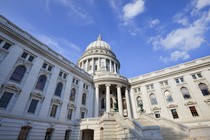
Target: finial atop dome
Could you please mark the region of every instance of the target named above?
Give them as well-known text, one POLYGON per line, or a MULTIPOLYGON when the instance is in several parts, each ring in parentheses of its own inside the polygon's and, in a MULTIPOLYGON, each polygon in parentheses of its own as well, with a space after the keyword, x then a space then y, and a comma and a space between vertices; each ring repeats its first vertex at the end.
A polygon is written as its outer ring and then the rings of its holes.
POLYGON ((101 34, 100 33, 97 39, 98 40, 102 40, 101 34))

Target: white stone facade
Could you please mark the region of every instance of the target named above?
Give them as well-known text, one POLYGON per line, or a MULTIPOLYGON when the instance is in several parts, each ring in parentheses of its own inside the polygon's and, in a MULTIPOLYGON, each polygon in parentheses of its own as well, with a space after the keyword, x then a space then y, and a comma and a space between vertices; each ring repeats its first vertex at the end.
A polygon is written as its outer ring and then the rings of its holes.
POLYGON ((90 44, 76 65, 66 59, 12 23, 4 17, 0 15, 0 139, 4 140, 9 139, 44 139, 48 140, 52 139, 57 140, 81 139, 85 140, 94 139, 195 139, 208 139, 210 128, 210 56, 209 56, 158 71, 128 79, 120 75, 120 63, 108 44, 102 40, 101 36, 95 41, 90 44))

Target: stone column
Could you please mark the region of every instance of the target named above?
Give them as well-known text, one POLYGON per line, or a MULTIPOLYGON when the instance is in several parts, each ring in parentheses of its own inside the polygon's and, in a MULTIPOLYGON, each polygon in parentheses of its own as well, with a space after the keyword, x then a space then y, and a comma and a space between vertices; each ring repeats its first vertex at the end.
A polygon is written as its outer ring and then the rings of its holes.
POLYGON ((95 103, 94 116, 97 117, 98 117, 99 107, 99 85, 95 85, 95 103))
POLYGON ((122 105, 122 101, 121 88, 122 86, 121 85, 117 85, 117 92, 118 102, 118 106, 119 114, 123 116, 123 110, 122 105))
POLYGON ((109 71, 112 72, 112 61, 110 59, 110 66, 109 71))
POLYGON ((114 63, 114 73, 116 73, 116 63, 114 63))
POLYGON ((126 103, 127 107, 128 117, 131 118, 131 116, 132 118, 131 113, 130 100, 128 92, 128 89, 126 87, 125 91, 126 103))
POLYGON ((110 84, 106 84, 105 87, 106 85, 106 112, 110 113, 110 84))
POLYGON ((92 69, 93 73, 95 69, 94 61, 94 58, 92 58, 92 69))

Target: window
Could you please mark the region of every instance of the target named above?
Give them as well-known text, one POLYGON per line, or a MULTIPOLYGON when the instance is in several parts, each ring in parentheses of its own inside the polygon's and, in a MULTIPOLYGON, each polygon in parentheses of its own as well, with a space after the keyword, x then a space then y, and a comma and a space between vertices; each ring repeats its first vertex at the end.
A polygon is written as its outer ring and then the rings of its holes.
POLYGON ((61 71, 59 73, 59 77, 66 79, 67 75, 67 74, 61 71))
POLYGON ((28 60, 30 62, 32 62, 33 61, 35 57, 27 52, 23 52, 21 56, 21 58, 28 60))
POLYGON ((34 60, 34 56, 30 56, 28 59, 28 61, 32 62, 34 60))
POLYGON ((71 89, 70 100, 73 101, 75 100, 76 89, 74 88, 71 89))
POLYGON ((23 53, 21 56, 22 58, 26 59, 26 58, 28 55, 28 53, 24 52, 23 53))
POLYGON ((160 112, 159 111, 155 111, 154 114, 155 114, 155 118, 160 118, 160 112))
POLYGON ((53 104, 51 110, 50 115, 51 117, 55 117, 56 115, 58 105, 53 104))
POLYGON ((60 97, 62 92, 63 84, 60 82, 59 82, 56 87, 55 94, 55 95, 60 97))
POLYGON ((73 109, 69 108, 68 111, 67 119, 70 120, 72 119, 73 109))
POLYGON ((150 97, 151 105, 156 105, 157 104, 157 100, 156 99, 155 94, 151 93, 153 94, 150 94, 150 97))
POLYGON ((134 89, 134 93, 137 93, 137 89, 135 87, 134 89))
POLYGON ((13 95, 13 93, 5 92, 4 92, 0 99, 0 108, 7 108, 8 105, 13 95))
POLYGON ((160 82, 160 84, 163 88, 163 86, 167 86, 168 85, 168 81, 167 80, 165 81, 160 82))
POLYGON ((189 108, 191 112, 193 117, 198 116, 199 116, 195 107, 196 106, 193 106, 189 107, 189 108))
POLYGON ((210 95, 210 93, 207 85, 203 83, 201 83, 198 85, 204 97, 205 96, 210 95))
POLYGON ((48 128, 45 135, 45 139, 43 140, 51 140, 54 129, 52 128, 48 128))
POLYGON ((20 82, 24 76, 24 75, 26 71, 26 67, 22 65, 18 66, 17 66, 12 74, 10 78, 10 80, 12 80, 16 82, 20 82))
POLYGON ((142 104, 143 106, 143 104, 142 100, 140 96, 139 96, 136 98, 137 102, 137 106, 140 107, 142 104))
POLYGON ((85 117, 85 112, 81 112, 81 119, 85 117))
POLYGON ((82 98, 82 105, 86 105, 86 93, 83 93, 82 98))
POLYGON ((146 89, 149 90, 155 89, 154 88, 153 84, 149 84, 151 85, 146 85, 146 89))
POLYGON ((36 84, 35 89, 43 91, 44 87, 46 83, 47 77, 45 75, 41 75, 41 77, 40 75, 36 84))
POLYGON ((179 83, 183 83, 184 82, 184 78, 182 77, 178 78, 175 79, 175 80, 177 84, 179 83))
POLYGON ((176 110, 177 109, 171 109, 171 112, 174 119, 175 119, 179 118, 178 114, 176 110))
POLYGON ((1 38, 0 40, 0 44, 1 44, 3 40, 1 38))
POLYGON ((39 100, 33 99, 32 98, 30 105, 28 109, 28 113, 35 113, 36 108, 38 104, 39 100))
POLYGON ((21 129, 19 133, 18 138, 17 140, 27 140, 28 135, 31 128, 30 126, 25 126, 21 127, 21 129))
POLYGON ((164 93, 166 98, 166 101, 169 102, 173 102, 173 97, 172 99, 171 91, 170 93, 167 89, 164 93))
POLYGON ((12 45, 6 42, 3 46, 2 48, 5 48, 3 49, 8 50, 10 47, 12 45))
POLYGON ((64 140, 70 140, 71 132, 71 130, 66 130, 65 132, 65 136, 64 140))
POLYGON ((201 73, 196 73, 198 74, 193 74, 191 75, 193 79, 195 79, 202 78, 202 77, 201 73))
POLYGON ((105 98, 102 98, 101 101, 101 109, 105 109, 105 98))
POLYGON ((42 66, 42 68, 49 71, 50 72, 51 72, 53 67, 50 65, 46 63, 45 62, 42 66))
POLYGON ((189 91, 186 87, 182 87, 180 90, 185 100, 186 99, 190 99, 191 97, 189 91))

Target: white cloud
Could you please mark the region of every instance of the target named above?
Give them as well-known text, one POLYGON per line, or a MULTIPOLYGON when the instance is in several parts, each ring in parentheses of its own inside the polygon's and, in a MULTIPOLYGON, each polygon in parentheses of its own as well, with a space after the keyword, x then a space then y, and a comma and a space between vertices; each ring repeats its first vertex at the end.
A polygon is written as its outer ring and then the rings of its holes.
POLYGON ((125 20, 132 19, 141 13, 144 12, 145 7, 144 6, 144 1, 142 0, 135 0, 131 3, 126 4, 123 8, 123 16, 125 20))
POLYGON ((204 36, 206 31, 207 31, 209 23, 210 23, 210 10, 209 12, 205 12, 202 16, 189 25, 185 27, 181 27, 171 31, 170 33, 165 36, 167 37, 158 36, 150 38, 155 50, 162 48, 166 50, 177 49, 175 50, 189 51, 200 47, 204 41, 204 36))
POLYGON ((152 28, 160 23, 159 19, 153 19, 155 20, 150 20, 149 23, 150 27, 152 28))
POLYGON ((210 0, 196 0, 196 8, 199 10, 205 7, 210 6, 210 0))
POLYGON ((167 57, 160 56, 160 60, 165 63, 168 63, 172 61, 176 62, 176 61, 180 59, 185 60, 189 59, 190 57, 190 56, 187 52, 183 51, 175 51, 171 53, 169 58, 167 57))

